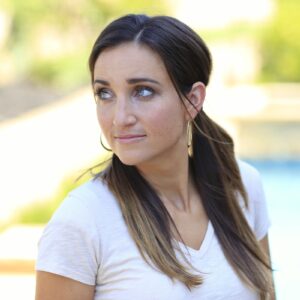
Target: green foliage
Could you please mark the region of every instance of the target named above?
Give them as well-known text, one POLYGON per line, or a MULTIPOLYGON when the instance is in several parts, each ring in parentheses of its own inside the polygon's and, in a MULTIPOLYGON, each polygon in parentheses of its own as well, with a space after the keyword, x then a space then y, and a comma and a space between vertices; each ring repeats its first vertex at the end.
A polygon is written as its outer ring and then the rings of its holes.
POLYGON ((296 0, 278 0, 277 12, 271 23, 262 34, 261 47, 262 64, 261 77, 260 75, 262 81, 300 82, 300 22, 300 1, 296 0))
POLYGON ((207 29, 199 31, 198 32, 199 35, 206 41, 214 43, 217 42, 217 43, 222 42, 229 42, 241 38, 245 39, 246 38, 252 39, 256 38, 259 33, 260 27, 255 24, 251 24, 246 22, 238 22, 221 28, 213 29, 207 29))
POLYGON ((79 51, 66 55, 62 55, 58 57, 45 59, 39 59, 32 61, 27 71, 31 79, 36 82, 53 86, 55 87, 70 88, 84 84, 86 84, 89 80, 88 64, 87 63, 88 51, 79 51))
POLYGON ((155 14, 154 15, 167 13, 168 9, 167 2, 165 1, 151 1, 129 0, 115 0, 113 1, 107 0, 107 3, 111 3, 114 10, 113 17, 130 13, 143 13, 151 15, 155 14))
POLYGON ((167 12, 167 0, 157 1, 117 0, 68 0, 64 1, 58 0, 2 0, 1 5, 2 9, 11 17, 11 24, 5 51, 13 54, 16 68, 19 76, 30 78, 34 81, 39 81, 60 87, 64 86, 69 87, 73 87, 86 82, 88 77, 87 68, 87 61, 89 52, 95 39, 103 26, 110 20, 123 14, 132 13, 163 14, 167 12), (42 37, 47 39, 49 31, 61 37, 59 42, 62 49, 60 54, 55 53, 52 58, 40 54, 37 48, 38 40, 42 37), (68 46, 68 42, 64 40, 65 36, 67 40, 74 39, 72 47, 68 46))

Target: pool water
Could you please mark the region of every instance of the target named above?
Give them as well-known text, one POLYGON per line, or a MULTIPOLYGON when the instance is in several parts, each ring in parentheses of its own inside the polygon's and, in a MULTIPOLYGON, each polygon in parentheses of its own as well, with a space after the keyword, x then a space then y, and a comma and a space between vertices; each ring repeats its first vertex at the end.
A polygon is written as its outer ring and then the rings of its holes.
POLYGON ((300 283, 300 161, 260 161, 246 160, 260 172, 263 182, 266 195, 269 212, 272 224, 269 233, 272 261, 273 261, 274 275, 277 296, 277 300, 286 300, 300 299, 299 293, 300 283))

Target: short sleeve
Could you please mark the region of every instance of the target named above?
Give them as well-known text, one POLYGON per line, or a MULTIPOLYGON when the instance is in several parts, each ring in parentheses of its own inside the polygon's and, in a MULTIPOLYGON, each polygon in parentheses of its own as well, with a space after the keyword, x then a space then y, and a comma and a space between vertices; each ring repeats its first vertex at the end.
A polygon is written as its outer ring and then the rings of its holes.
POLYGON ((249 206, 248 210, 246 214, 247 219, 258 241, 259 240, 263 239, 268 232, 268 230, 271 224, 267 207, 266 197, 265 194, 261 177, 258 171, 253 167, 243 161, 239 161, 239 165, 244 186, 245 186, 248 197, 249 206))
POLYGON ((93 223, 93 219, 87 207, 78 198, 69 195, 55 213, 50 221, 45 228, 38 245, 38 255, 36 265, 36 270, 48 272, 63 276, 91 285, 95 285, 97 272, 99 265, 100 245, 99 238, 97 237, 95 225, 93 223))
POLYGON ((270 220, 268 212, 266 198, 261 178, 259 173, 256 171, 254 191, 254 195, 252 201, 253 201, 254 215, 254 231, 258 240, 260 240, 264 238, 267 233, 271 223, 270 220))

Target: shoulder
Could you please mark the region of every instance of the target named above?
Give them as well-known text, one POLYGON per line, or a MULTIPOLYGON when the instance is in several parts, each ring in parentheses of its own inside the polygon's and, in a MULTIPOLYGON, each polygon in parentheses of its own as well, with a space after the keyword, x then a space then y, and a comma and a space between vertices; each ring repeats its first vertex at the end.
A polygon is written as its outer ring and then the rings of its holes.
POLYGON ((54 213, 48 225, 61 224, 65 226, 72 226, 76 228, 89 228, 91 232, 98 227, 107 219, 108 212, 118 211, 118 206, 115 198, 108 188, 106 184, 99 179, 92 179, 73 190, 69 193, 54 213))
POLYGON ((261 176, 257 169, 253 167, 253 166, 246 162, 241 160, 237 160, 241 176, 241 178, 249 198, 250 198, 249 201, 256 201, 260 200, 260 197, 258 197, 258 194, 262 193, 263 188, 262 187, 262 183, 261 176))
POLYGON ((237 161, 241 175, 243 182, 245 181, 247 183, 257 180, 260 180, 260 175, 257 169, 248 163, 242 160, 240 160, 238 159, 237 161))
MULTIPOLYGON (((91 206, 99 204, 105 202, 107 199, 112 197, 112 195, 105 182, 98 178, 93 178, 76 188, 70 192, 65 200, 66 202, 68 198, 70 198, 77 199, 77 203, 78 202, 85 206, 91 206)), ((74 199, 74 203, 76 202, 74 199)))
POLYGON ((36 266, 37 270, 49 272, 70 278, 90 285, 94 285, 97 272, 101 262, 102 252, 102 225, 103 221, 101 209, 104 203, 109 202, 107 199, 111 196, 105 185, 101 181, 91 180, 70 192, 55 212, 43 232, 38 244, 38 254, 36 266))
POLYGON ((260 174, 254 167, 244 161, 238 160, 238 163, 242 180, 247 194, 248 200, 248 208, 246 209, 242 203, 241 206, 244 212, 246 218, 250 226, 254 232, 258 240, 261 240, 267 233, 270 223, 265 194, 260 174))

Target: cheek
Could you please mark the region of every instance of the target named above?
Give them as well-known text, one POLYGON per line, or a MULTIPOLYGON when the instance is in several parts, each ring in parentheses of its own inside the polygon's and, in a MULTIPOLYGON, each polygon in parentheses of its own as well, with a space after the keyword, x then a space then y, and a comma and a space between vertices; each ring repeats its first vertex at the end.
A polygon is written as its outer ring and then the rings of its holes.
POLYGON ((97 107, 96 113, 97 115, 97 119, 100 126, 101 126, 101 117, 99 108, 97 107))
POLYGON ((167 108, 165 109, 161 109, 152 113, 148 117, 148 124, 152 126, 151 127, 152 132, 155 136, 159 136, 162 138, 166 139, 173 138, 173 136, 177 136, 183 132, 184 123, 184 119, 182 114, 177 109, 167 108))
POLYGON ((110 124, 110 119, 108 114, 104 112, 104 111, 101 107, 101 111, 99 107, 97 107, 97 116, 98 122, 103 133, 107 138, 108 133, 108 129, 111 127, 110 124))

